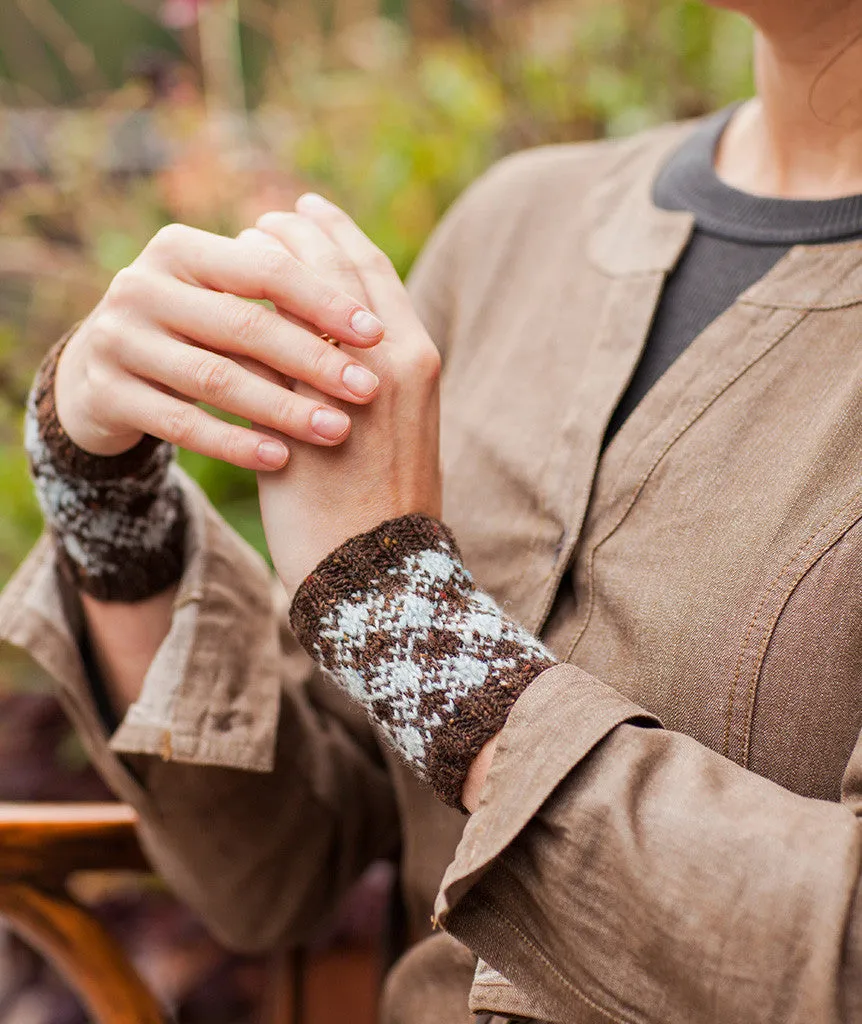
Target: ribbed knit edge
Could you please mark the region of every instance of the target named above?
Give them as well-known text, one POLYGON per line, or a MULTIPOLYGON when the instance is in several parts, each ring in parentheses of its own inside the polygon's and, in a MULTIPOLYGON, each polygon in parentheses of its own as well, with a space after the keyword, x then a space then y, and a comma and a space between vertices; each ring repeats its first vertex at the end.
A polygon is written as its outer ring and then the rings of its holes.
POLYGON ((428 780, 438 797, 447 805, 466 813, 461 797, 471 766, 485 745, 502 730, 516 701, 539 675, 556 663, 550 660, 534 659, 524 663, 517 673, 513 672, 502 679, 493 679, 477 690, 456 702, 455 714, 435 732, 434 742, 429 751, 427 770, 428 780))
POLYGON ((452 555, 460 560, 460 552, 453 536, 446 526, 434 518, 421 514, 413 514, 386 521, 375 529, 351 538, 321 561, 310 575, 303 581, 294 598, 290 613, 291 628, 308 654, 315 658, 321 618, 340 601, 364 594, 375 587, 389 569, 398 568, 410 554, 439 549, 442 541, 449 545, 452 555))

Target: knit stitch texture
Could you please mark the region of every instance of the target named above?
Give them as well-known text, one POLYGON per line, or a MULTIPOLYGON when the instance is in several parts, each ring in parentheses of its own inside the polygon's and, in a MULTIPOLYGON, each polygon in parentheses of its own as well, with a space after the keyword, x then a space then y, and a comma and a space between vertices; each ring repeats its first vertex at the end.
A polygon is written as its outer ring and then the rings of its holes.
POLYGON ((557 662, 541 643, 504 615, 492 598, 478 590, 462 562, 454 537, 442 523, 419 514, 388 521, 372 532, 355 537, 325 559, 302 584, 291 607, 291 624, 302 645, 367 712, 380 728, 388 741, 447 804, 462 809, 461 794, 470 766, 484 744, 502 728, 516 700, 536 677, 557 662))
POLYGON ((186 516, 180 488, 172 477, 173 447, 149 435, 130 451, 113 457, 95 456, 75 446, 58 420, 54 396, 55 369, 68 337, 55 345, 42 364, 29 396, 25 424, 25 443, 37 496, 46 522, 56 538, 60 569, 76 587, 104 601, 137 602, 162 591, 180 578, 183 568, 186 516))

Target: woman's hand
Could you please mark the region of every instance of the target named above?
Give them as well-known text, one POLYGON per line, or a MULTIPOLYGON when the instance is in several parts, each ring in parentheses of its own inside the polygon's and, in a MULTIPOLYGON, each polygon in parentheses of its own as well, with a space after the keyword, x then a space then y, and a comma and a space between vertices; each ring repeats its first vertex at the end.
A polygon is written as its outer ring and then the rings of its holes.
MULTIPOLYGON (((331 283, 369 305, 388 325, 381 344, 360 356, 382 380, 375 404, 357 413, 354 433, 338 450, 326 452, 305 447, 296 451, 286 471, 258 476, 263 521, 275 567, 292 601, 302 581, 326 556, 354 536, 374 529, 386 520, 420 512, 439 519, 441 512, 441 478, 439 468, 439 356, 390 262, 339 209, 316 196, 301 197, 295 214, 266 214, 254 229, 268 234, 331 283)), ((393 695, 400 682, 386 674, 387 640, 375 645, 376 654, 365 652, 371 662, 380 657, 369 678, 359 683, 354 661, 352 681, 342 684, 379 725, 408 763, 451 804, 475 811, 497 744, 496 735, 513 703, 533 677, 554 662, 540 644, 506 619, 488 598, 466 603, 467 612, 480 610, 483 622, 497 621, 484 638, 471 620, 469 641, 462 630, 465 594, 459 592, 457 602, 449 608, 441 594, 439 633, 462 643, 465 663, 480 655, 483 642, 490 669, 479 687, 468 671, 459 684, 457 699, 470 735, 458 738, 459 715, 444 727, 450 740, 443 753, 445 768, 441 773, 434 739, 442 722, 422 720, 424 712, 416 705, 415 720, 410 717, 411 700, 404 700, 394 714, 393 695), (506 675, 514 644, 522 649, 517 672, 506 675), (477 691, 481 716, 468 706, 471 689, 477 691), (506 657, 495 657, 495 642, 503 639, 506 657), (481 717, 497 708, 484 730, 481 717), (415 737, 423 738, 418 757, 415 737), (390 709, 381 719, 381 707, 390 709)), ((416 677, 407 672, 410 688, 428 684, 429 707, 440 701, 441 675, 434 676, 434 644, 423 649, 416 677)), ((450 654, 452 647, 444 645, 435 656, 450 654)), ((448 719, 441 704, 440 717, 448 719)))
POLYGON ((331 448, 343 442, 352 426, 343 404, 364 405, 374 398, 380 381, 351 354, 378 343, 384 326, 368 309, 279 247, 259 244, 247 231, 235 241, 175 224, 159 232, 138 259, 117 275, 101 302, 68 343, 58 365, 55 393, 59 422, 76 445, 96 455, 115 455, 130 449, 145 433, 245 468, 266 471, 284 466, 289 454, 285 437, 331 448), (196 406, 200 401, 278 432, 278 440, 259 430, 226 423, 196 406), (313 384, 315 390, 301 393, 284 386, 284 377, 313 384), (321 332, 356 347, 343 351, 321 339, 321 332), (270 299, 286 316, 244 299, 270 299))
MULTIPOLYGON (((441 502, 439 459, 439 353, 418 318, 407 293, 390 261, 341 210, 317 196, 301 197, 296 213, 266 214, 256 228, 270 235, 331 285, 365 302, 387 324, 384 338, 375 348, 361 352, 342 345, 342 353, 360 360, 381 379, 380 391, 373 405, 355 412, 353 434, 337 451, 322 451, 305 446, 297 448, 286 471, 259 476, 261 508, 267 539, 276 570, 291 597, 320 560, 352 536, 373 528, 388 519, 419 511, 439 518, 441 502)), ((296 393, 308 400, 316 398, 311 388, 299 386, 296 393)))

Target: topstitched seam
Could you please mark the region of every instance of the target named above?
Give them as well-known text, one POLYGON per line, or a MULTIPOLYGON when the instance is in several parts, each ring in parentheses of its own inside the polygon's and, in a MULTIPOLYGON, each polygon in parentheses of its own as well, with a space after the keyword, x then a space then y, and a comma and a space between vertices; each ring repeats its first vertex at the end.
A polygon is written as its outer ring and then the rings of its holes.
POLYGON ((545 952, 518 926, 493 904, 487 903, 484 908, 489 911, 514 932, 525 944, 529 946, 558 980, 580 1000, 615 1024, 637 1024, 633 1017, 619 1015, 601 1006, 566 977, 554 964, 545 952))
MULTIPOLYGON (((806 563, 802 569, 795 577, 780 599, 777 609, 765 629, 757 658, 753 667, 748 692, 748 710, 742 755, 742 766, 747 767, 753 719, 754 702, 763 663, 776 626, 792 594, 813 566, 847 534, 862 518, 862 512, 855 519, 832 536, 806 563)), ((853 503, 852 500, 836 513, 833 519, 853 503)), ((857 493, 853 499, 857 501, 861 495, 857 493)))
POLYGON ((847 503, 831 513, 818 525, 812 533, 787 560, 768 585, 750 620, 739 651, 733 683, 730 691, 725 725, 724 756, 730 757, 730 736, 733 712, 736 702, 736 693, 740 679, 744 657, 756 623, 764 606, 772 593, 778 585, 783 575, 819 534, 857 499, 859 495, 854 495, 847 503))
POLYGON ((591 620, 595 602, 594 573, 595 557, 597 552, 616 532, 624 522, 653 473, 673 446, 718 398, 760 360, 783 338, 796 328, 810 314, 808 310, 793 317, 789 324, 784 324, 781 329, 766 342, 756 354, 736 372, 723 381, 698 408, 664 446, 636 486, 630 499, 616 523, 594 546, 590 552, 587 569, 588 605, 583 624, 576 634, 567 652, 565 660, 570 660, 578 644, 586 631, 591 620))

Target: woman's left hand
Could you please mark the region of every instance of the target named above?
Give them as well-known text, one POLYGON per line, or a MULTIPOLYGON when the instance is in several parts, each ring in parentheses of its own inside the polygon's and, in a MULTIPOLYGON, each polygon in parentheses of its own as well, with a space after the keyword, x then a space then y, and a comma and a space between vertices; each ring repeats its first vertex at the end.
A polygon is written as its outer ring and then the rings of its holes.
MULTIPOLYGON (((411 301, 391 262, 340 209, 317 195, 302 196, 294 213, 265 214, 251 233, 263 244, 281 244, 318 274, 369 306, 387 326, 384 338, 373 350, 348 349, 352 357, 364 363, 382 380, 379 394, 372 406, 350 409, 354 432, 338 449, 319 450, 311 446, 294 446, 291 461, 282 472, 259 474, 259 493, 264 528, 274 566, 291 599, 314 566, 349 538, 378 526, 386 520, 413 513, 441 516, 441 481, 439 465, 439 392, 440 356, 416 314, 411 301)), ((302 392, 314 396, 313 390, 303 385, 302 392)))

